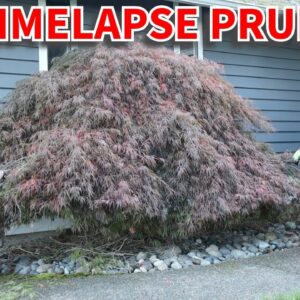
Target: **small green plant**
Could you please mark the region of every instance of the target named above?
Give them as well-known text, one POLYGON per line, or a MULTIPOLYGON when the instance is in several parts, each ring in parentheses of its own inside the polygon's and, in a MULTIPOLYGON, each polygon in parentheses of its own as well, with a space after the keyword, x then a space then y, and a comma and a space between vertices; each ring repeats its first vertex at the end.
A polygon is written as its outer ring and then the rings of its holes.
POLYGON ((114 268, 119 266, 119 261, 112 258, 104 257, 100 255, 98 255, 91 260, 89 264, 91 268, 91 269, 98 268, 96 269, 100 269, 103 271, 108 268, 114 268))
POLYGON ((70 259, 74 261, 76 261, 82 258, 83 258, 84 254, 83 253, 80 249, 75 249, 69 256, 70 259))

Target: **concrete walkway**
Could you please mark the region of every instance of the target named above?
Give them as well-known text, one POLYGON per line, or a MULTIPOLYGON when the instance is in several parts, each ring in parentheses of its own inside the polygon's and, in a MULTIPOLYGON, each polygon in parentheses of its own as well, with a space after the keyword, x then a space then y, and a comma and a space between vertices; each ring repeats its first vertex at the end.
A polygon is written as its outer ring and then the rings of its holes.
POLYGON ((45 287, 40 290, 41 299, 65 300, 68 299, 83 299, 87 300, 92 299, 98 300, 103 299, 165 299, 169 300, 180 299, 206 299, 213 300, 217 299, 224 300, 228 299, 232 300, 236 299, 240 300, 247 299, 263 299, 276 295, 296 292, 300 292, 300 249, 294 249, 274 254, 267 255, 256 258, 224 263, 219 265, 207 267, 196 267, 179 271, 169 271, 161 273, 157 272, 145 274, 140 274, 78 278, 69 279, 60 283, 45 287))

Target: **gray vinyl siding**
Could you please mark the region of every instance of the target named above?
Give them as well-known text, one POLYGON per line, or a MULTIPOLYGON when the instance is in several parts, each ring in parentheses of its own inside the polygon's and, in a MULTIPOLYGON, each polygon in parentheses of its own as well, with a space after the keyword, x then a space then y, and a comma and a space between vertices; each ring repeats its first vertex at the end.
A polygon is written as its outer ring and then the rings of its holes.
MULTIPOLYGON (((0 47, 0 111, 6 101, 5 97, 16 87, 17 82, 24 79, 34 73, 39 72, 39 51, 38 46, 31 43, 23 43, 21 44, 1 44, 0 47)), ((21 5, 28 11, 31 5, 37 5, 38 1, 36 0, 18 0, 16 1, 0 0, 0 6, 13 5, 21 5)))
MULTIPOLYGON (((237 44, 235 33, 231 34, 225 34, 223 43, 213 43, 209 42, 209 32, 204 32, 204 57, 222 64, 224 67, 222 74, 226 80, 230 82, 235 88, 238 94, 246 98, 250 99, 254 107, 260 110, 272 124, 276 131, 270 134, 262 132, 256 133, 256 138, 260 141, 269 143, 273 150, 279 152, 290 151, 294 151, 300 148, 300 52, 293 43, 286 44, 254 43, 237 44)), ((206 10, 204 16, 204 28, 208 28, 208 10, 206 10)))

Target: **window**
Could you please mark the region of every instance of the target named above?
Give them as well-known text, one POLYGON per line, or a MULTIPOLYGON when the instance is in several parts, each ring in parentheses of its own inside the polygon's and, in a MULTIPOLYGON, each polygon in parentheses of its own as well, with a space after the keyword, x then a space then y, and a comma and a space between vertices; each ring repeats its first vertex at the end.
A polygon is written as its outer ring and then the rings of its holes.
MULTIPOLYGON (((200 32, 200 41, 196 42, 188 42, 178 43, 174 43, 174 51, 179 54, 179 53, 185 55, 192 57, 196 57, 200 59, 203 59, 203 34, 202 15, 202 7, 200 7, 200 15, 198 23, 198 27, 200 32)), ((174 3, 173 7, 174 7, 180 4, 178 3, 174 3)), ((184 3, 179 5, 184 6, 184 3)))

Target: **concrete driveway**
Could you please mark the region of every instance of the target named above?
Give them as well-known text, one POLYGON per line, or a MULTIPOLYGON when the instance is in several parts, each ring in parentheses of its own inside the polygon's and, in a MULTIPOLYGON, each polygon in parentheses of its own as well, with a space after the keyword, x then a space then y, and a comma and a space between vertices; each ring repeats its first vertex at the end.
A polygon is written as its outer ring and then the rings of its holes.
POLYGON ((127 299, 131 300, 138 299, 165 299, 169 300, 180 299, 207 299, 211 300, 218 299, 222 300, 247 299, 264 299, 269 296, 294 292, 300 292, 300 249, 294 249, 255 258, 225 263, 219 265, 204 267, 196 267, 179 271, 171 271, 142 274, 101 276, 97 277, 74 278, 43 287, 40 291, 40 299, 66 300, 67 299, 83 299, 87 300, 92 299, 127 299))

